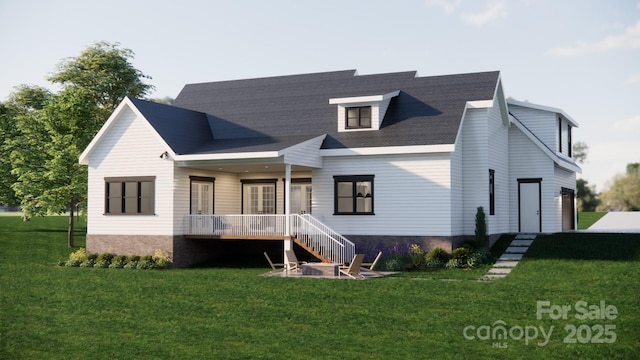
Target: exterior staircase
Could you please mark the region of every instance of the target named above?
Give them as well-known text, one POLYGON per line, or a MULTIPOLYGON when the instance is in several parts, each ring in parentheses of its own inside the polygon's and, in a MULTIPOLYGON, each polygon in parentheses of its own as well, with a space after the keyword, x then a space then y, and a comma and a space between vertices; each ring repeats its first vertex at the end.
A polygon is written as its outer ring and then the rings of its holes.
POLYGON ((518 234, 499 259, 488 272, 488 273, 479 280, 483 281, 492 281, 506 277, 518 263, 536 238, 536 234, 518 234))
POLYGON ((355 254, 355 244, 340 234, 336 232, 315 218, 308 214, 302 215, 292 215, 291 233, 294 242, 300 246, 305 250, 323 262, 334 263, 346 263, 351 261, 355 254))

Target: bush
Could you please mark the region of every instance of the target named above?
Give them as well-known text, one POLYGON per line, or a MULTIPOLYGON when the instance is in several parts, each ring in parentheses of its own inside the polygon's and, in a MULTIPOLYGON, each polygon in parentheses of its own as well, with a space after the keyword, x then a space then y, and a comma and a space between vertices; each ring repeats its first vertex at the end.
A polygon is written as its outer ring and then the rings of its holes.
POLYGON ((435 259, 439 260, 440 262, 444 264, 448 262, 450 258, 450 254, 448 253, 443 249, 439 247, 435 247, 437 248, 432 248, 425 256, 425 261, 428 262, 435 259))
POLYGON ((82 267, 86 268, 90 268, 94 267, 95 263, 94 259, 90 259, 90 258, 82 262, 79 266, 82 267))
POLYGON ((477 210, 475 221, 475 238, 477 243, 482 245, 486 245, 487 235, 486 218, 483 207, 479 206, 477 210))
POLYGON ((409 249, 409 256, 411 260, 411 262, 414 268, 417 268, 421 266, 424 260, 424 252, 418 244, 411 244, 410 248, 409 249))
POLYGON ((70 267, 79 267, 82 262, 82 261, 78 260, 80 259, 75 258, 73 259, 69 259, 65 264, 65 266, 70 267))
POLYGON ((399 256, 391 258, 390 258, 383 262, 383 269, 387 271, 401 271, 405 269, 405 266, 406 262, 399 256))
POLYGON ((69 254, 69 261, 75 262, 76 260, 79 261, 78 264, 88 259, 87 254, 85 248, 81 248, 69 254))
POLYGON ((428 260, 425 260, 425 267, 428 268, 442 268, 445 266, 445 262, 438 258, 432 258, 428 260))
POLYGON ((470 254, 471 253, 469 249, 464 247, 460 247, 455 249, 452 253, 452 259, 456 259, 460 262, 464 264, 466 263, 468 258, 470 254))
POLYGON ((464 265, 463 264, 459 259, 455 258, 451 258, 446 264, 445 267, 448 269, 453 269, 460 268, 464 265))
POLYGON ((476 267, 490 262, 491 258, 491 254, 489 250, 485 248, 480 248, 469 255, 467 262, 467 266, 470 268, 476 267))
POLYGON ((466 239, 460 246, 468 249, 472 252, 477 250, 482 247, 482 244, 478 243, 475 239, 466 239))
POLYGON ((132 260, 130 260, 124 264, 123 268, 126 269, 137 269, 137 267, 138 261, 132 260))
POLYGON ((169 265, 171 261, 168 255, 163 251, 159 249, 157 249, 154 253, 153 257, 152 258, 155 264, 155 268, 158 269, 166 269, 169 265))

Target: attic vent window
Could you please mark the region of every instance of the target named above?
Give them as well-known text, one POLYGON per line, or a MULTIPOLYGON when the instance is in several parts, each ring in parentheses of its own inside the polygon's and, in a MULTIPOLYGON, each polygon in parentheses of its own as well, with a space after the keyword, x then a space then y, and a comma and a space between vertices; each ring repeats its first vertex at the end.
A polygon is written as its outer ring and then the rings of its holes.
POLYGON ((361 107, 346 107, 346 128, 350 129, 363 128, 371 128, 371 106, 365 106, 361 107))

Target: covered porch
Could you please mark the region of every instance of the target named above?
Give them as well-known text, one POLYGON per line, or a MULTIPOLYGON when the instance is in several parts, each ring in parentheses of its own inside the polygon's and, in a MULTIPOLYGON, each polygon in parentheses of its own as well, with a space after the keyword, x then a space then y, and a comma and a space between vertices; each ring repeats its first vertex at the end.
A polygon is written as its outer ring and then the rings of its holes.
POLYGON ((260 141, 249 139, 243 142, 233 141, 233 147, 225 147, 225 141, 218 142, 216 148, 206 149, 201 153, 175 156, 177 176, 184 185, 176 188, 177 201, 190 206, 183 212, 182 235, 186 238, 196 239, 251 240, 283 240, 285 252, 292 249, 295 242, 322 261, 337 262, 348 262, 356 251, 354 244, 311 216, 311 189, 313 169, 322 168, 322 161, 319 150, 325 135, 314 137, 296 137, 260 139, 260 141))

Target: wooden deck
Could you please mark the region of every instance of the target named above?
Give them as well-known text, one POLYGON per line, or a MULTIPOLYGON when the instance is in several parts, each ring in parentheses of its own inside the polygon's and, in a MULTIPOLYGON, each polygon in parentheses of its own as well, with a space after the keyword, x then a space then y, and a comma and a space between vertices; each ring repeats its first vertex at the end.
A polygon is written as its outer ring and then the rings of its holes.
POLYGON ((184 235, 184 238, 191 239, 196 239, 219 240, 280 240, 289 240, 293 238, 291 236, 275 235, 227 235, 224 234, 220 235, 184 235))

